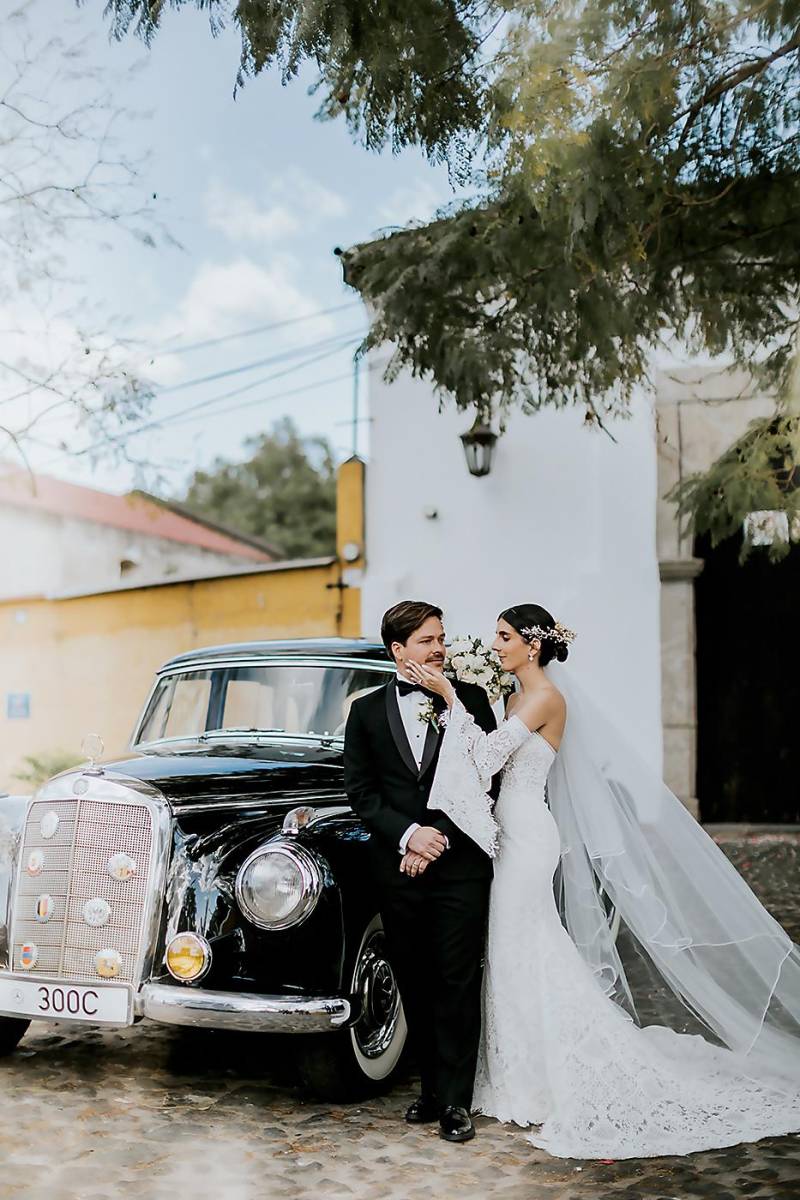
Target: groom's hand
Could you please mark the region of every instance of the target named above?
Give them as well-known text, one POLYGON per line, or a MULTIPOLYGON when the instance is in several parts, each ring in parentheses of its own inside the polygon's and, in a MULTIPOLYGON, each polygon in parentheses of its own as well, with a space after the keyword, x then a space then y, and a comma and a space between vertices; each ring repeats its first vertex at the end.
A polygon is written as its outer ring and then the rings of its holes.
POLYGON ((428 860, 416 854, 407 851, 402 857, 399 869, 401 873, 404 873, 413 877, 424 872, 427 868, 429 864, 428 860))
POLYGON ((433 827, 422 826, 413 832, 408 840, 406 850, 422 857, 429 862, 435 861, 444 851, 447 847, 447 840, 443 834, 433 827))

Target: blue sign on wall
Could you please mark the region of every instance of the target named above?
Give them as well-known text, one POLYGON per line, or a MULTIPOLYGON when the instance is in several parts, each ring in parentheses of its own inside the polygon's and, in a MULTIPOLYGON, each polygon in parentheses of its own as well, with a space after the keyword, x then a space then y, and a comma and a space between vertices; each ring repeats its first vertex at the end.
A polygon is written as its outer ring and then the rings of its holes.
POLYGON ((30 693, 7 693, 7 719, 26 719, 30 718, 30 693))

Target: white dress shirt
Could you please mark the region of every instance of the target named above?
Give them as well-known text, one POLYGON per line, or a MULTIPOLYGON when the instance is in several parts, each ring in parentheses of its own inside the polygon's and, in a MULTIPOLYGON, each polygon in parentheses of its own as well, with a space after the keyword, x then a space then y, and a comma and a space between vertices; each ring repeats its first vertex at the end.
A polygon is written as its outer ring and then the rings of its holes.
MULTIPOLYGON (((428 722, 420 719, 419 714, 423 707, 427 705, 433 694, 420 691, 415 691, 402 696, 397 688, 397 700, 401 718, 413 757, 418 767, 421 765, 428 728, 428 722)), ((401 837, 398 850, 402 854, 406 853, 408 841, 412 835, 421 825, 416 822, 412 822, 401 837)), ((397 679, 406 682, 412 682, 398 672, 397 679)))

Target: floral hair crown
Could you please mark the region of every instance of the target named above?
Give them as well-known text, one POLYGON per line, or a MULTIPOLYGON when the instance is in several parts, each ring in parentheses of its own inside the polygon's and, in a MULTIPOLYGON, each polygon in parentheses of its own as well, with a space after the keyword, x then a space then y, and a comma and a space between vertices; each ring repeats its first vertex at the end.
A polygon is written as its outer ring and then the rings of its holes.
POLYGON ((575 640, 576 634, 557 620, 553 628, 545 628, 540 625, 524 627, 518 631, 527 642, 535 640, 550 640, 567 646, 575 640))

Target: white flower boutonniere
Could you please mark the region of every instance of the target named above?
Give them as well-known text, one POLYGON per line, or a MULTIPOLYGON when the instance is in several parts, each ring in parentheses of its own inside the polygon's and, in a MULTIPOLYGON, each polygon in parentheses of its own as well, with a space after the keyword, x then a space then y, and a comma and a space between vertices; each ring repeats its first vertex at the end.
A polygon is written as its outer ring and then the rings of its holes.
POLYGON ((438 715, 432 699, 427 699, 420 708, 417 714, 417 719, 424 723, 430 723, 438 732, 438 715))

